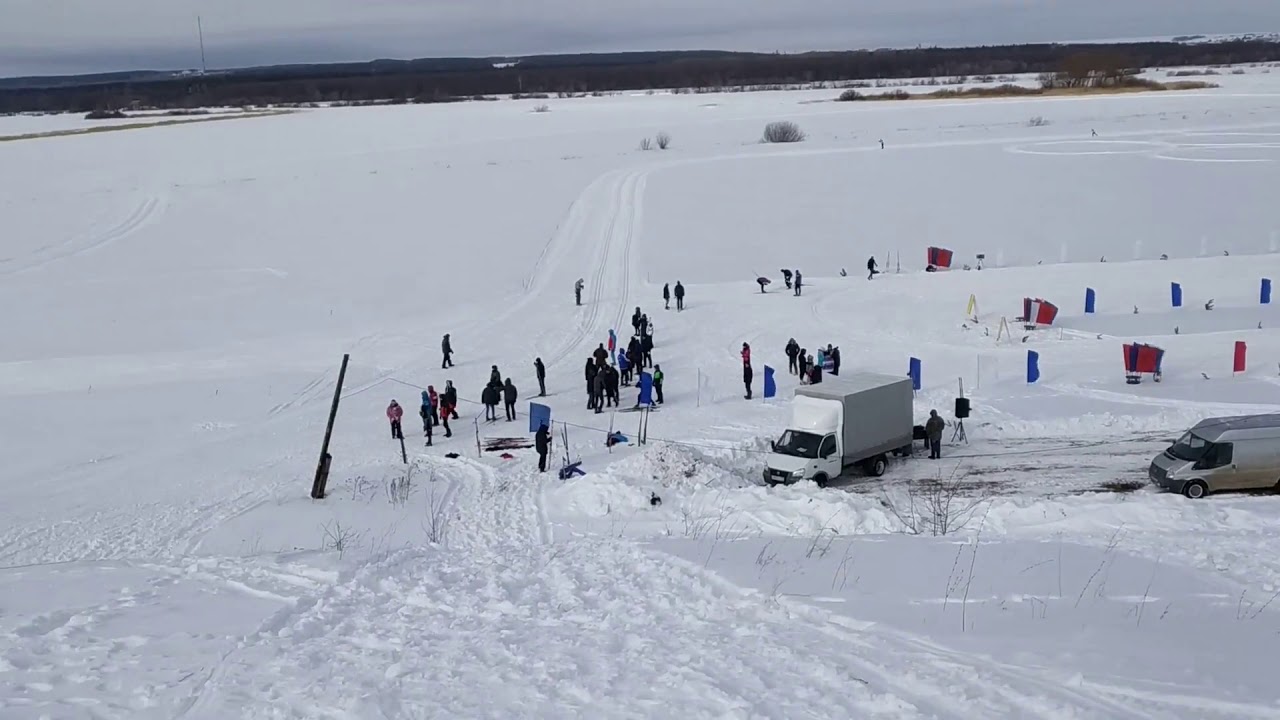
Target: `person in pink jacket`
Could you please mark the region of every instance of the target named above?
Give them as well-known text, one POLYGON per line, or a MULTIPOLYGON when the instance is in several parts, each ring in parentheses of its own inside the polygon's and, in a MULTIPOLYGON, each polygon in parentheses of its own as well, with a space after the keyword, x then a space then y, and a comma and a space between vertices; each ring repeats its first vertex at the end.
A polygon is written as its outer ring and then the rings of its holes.
POLYGON ((403 439, 401 427, 401 420, 403 416, 403 408, 393 399, 387 409, 386 414, 390 422, 392 435, 392 439, 403 439))

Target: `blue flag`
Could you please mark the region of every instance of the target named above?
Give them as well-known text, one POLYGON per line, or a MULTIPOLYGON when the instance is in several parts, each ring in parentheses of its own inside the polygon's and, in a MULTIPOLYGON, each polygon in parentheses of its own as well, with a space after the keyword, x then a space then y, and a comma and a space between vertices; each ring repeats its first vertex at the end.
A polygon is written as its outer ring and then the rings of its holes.
POLYGON ((1032 384, 1038 381, 1040 377, 1039 360, 1039 353, 1033 350, 1029 350, 1027 354, 1027 383, 1032 384))
POLYGON ((771 398, 776 396, 777 392, 776 382, 774 376, 775 370, 771 367, 765 364, 764 369, 764 382, 763 386, 764 390, 763 397, 766 399, 771 398))
POLYGON ((651 374, 642 371, 639 376, 639 393, 638 406, 653 405, 652 394, 652 387, 653 379, 651 374))
POLYGON ((913 390, 921 390, 921 360, 912 356, 909 360, 909 371, 908 375, 912 382, 913 390))
POLYGON ((549 406, 542 404, 530 402, 529 407, 529 433, 535 433, 542 425, 546 425, 550 430, 551 424, 551 410, 549 406))

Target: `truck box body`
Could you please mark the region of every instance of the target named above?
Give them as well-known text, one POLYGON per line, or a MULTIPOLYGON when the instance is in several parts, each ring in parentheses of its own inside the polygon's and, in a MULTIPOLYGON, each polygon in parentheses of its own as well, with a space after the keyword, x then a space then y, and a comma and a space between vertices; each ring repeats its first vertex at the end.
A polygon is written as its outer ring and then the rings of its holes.
POLYGON ((877 455, 910 446, 913 441, 913 390, 910 378, 871 373, 857 373, 849 375, 829 378, 816 385, 799 386, 796 390, 797 412, 803 403, 799 398, 810 398, 835 402, 843 405, 841 429, 843 464, 847 466, 877 455))

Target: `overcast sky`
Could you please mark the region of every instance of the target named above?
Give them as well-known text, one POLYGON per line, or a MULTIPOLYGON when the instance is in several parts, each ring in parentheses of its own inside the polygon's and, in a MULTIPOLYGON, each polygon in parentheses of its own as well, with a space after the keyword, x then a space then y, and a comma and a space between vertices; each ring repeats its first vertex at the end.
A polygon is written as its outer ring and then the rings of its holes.
POLYGON ((0 76, 71 74, 136 69, 180 69, 200 66, 195 16, 202 15, 210 69, 266 64, 450 56, 514 56, 544 53, 674 49, 789 51, 980 44, 1166 36, 1195 33, 1271 32, 1280 30, 1280 0, 0 0, 0 76))

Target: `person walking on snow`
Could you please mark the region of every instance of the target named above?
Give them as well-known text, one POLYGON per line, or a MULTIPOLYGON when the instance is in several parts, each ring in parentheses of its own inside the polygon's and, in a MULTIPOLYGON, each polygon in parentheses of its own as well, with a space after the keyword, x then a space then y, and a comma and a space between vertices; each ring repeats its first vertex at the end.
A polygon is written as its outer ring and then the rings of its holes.
POLYGON ((539 459, 538 467, 540 473, 546 472, 547 458, 550 449, 551 438, 548 426, 542 423, 535 434, 535 446, 539 459))
POLYGON ((427 391, 422 391, 422 406, 419 411, 422 417, 424 426, 424 434, 426 438, 426 446, 432 446, 432 430, 433 426, 432 419, 433 408, 431 404, 431 398, 427 391))
POLYGON ((669 310, 670 308, 671 293, 669 283, 664 283, 663 290, 664 309, 669 310))
POLYGON ((873 279, 874 275, 878 274, 877 263, 875 257, 871 256, 868 260, 866 266, 868 270, 868 280, 873 279))
POLYGON ((683 310, 685 290, 681 282, 677 281, 674 290, 674 295, 676 299, 677 307, 678 312, 683 310))
POLYGON ((441 413, 440 398, 433 385, 428 385, 427 389, 428 397, 430 401, 431 409, 431 421, 433 426, 440 424, 440 415, 441 413))
POLYGON ((810 359, 805 348, 800 348, 797 360, 797 368, 801 384, 806 384, 808 380, 808 372, 810 363, 810 359))
POLYGON ((429 433, 432 426, 431 416, 433 411, 432 402, 429 392, 425 390, 421 392, 421 400, 420 415, 422 419, 424 427, 424 433, 429 433))
POLYGON ((444 334, 441 347, 443 357, 442 366, 442 370, 453 366, 454 364, 451 358, 453 351, 450 340, 450 334, 444 334))
POLYGON ((791 270, 787 269, 782 269, 781 272, 783 276, 786 289, 792 289, 793 275, 791 270))
POLYGON ((658 405, 662 405, 664 401, 663 398, 663 387, 664 375, 659 365, 655 364, 652 376, 652 387, 656 396, 656 401, 658 405))
POLYGON ((578 307, 582 305, 582 294, 584 285, 584 281, 580 277, 576 282, 574 286, 575 303, 578 307))
POLYGON ((390 422, 392 437, 394 439, 403 439, 401 424, 403 413, 402 407, 393 399, 387 408, 386 414, 390 422))
POLYGON ((751 356, 749 344, 744 342, 742 348, 741 354, 743 365, 743 380, 746 391, 745 399, 752 400, 752 390, 753 370, 751 366, 751 356))
POLYGON ((941 436, 946 423, 937 413, 936 409, 930 411, 930 417, 926 423, 925 428, 930 450, 929 459, 940 459, 941 436))
POLYGON ((510 378, 507 378, 503 386, 502 393, 507 422, 515 420, 517 415, 515 405, 518 398, 518 392, 510 378))
POLYGON ((789 361, 789 372, 794 375, 799 375, 798 357, 800 352, 800 348, 794 338, 790 338, 784 349, 789 361))
POLYGON ((482 392, 481 399, 485 409, 485 420, 491 422, 496 422, 496 410, 500 397, 499 389, 490 384, 486 386, 482 392))
POLYGON ((459 416, 456 409, 458 405, 457 391, 451 380, 447 380, 444 392, 442 398, 442 410, 445 416, 446 425, 449 418, 457 420, 459 416))
POLYGON ((794 271, 794 279, 793 283, 795 296, 801 296, 802 292, 802 274, 798 269, 794 271))
POLYGON ((545 376, 546 372, 545 367, 540 357, 535 359, 535 373, 539 388, 539 397, 546 397, 545 380, 545 376))
POLYGON ((594 382, 599 371, 599 364, 590 357, 586 361, 585 372, 585 376, 588 399, 588 409, 595 409, 594 396, 594 382))

